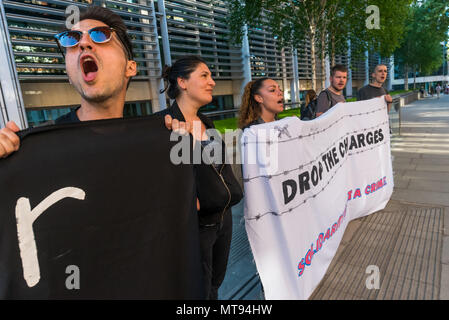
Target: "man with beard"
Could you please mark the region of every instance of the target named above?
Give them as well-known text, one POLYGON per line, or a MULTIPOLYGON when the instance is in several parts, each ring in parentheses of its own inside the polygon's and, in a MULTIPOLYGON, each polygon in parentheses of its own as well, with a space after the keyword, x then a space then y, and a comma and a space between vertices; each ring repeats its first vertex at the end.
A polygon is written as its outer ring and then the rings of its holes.
POLYGON ((133 59, 132 46, 124 24, 121 18, 107 9, 100 7, 92 7, 80 15, 80 21, 69 31, 64 32, 56 36, 60 45, 66 48, 65 60, 67 73, 71 83, 81 96, 81 106, 68 114, 57 119, 55 123, 62 123, 115 118, 122 118, 126 92, 131 77, 137 74, 137 65, 133 59), (78 39, 78 43, 73 44, 78 39))
MULTIPOLYGON (((105 8, 97 6, 91 6, 85 11, 81 13, 79 21, 72 28, 55 36, 65 59, 66 69, 69 80, 81 97, 81 106, 55 120, 55 124, 69 123, 92 120, 119 118, 123 117, 123 112, 126 93, 131 78, 137 74, 137 65, 133 58, 132 44, 123 21, 120 16, 105 8)), ((19 149, 20 141, 16 133, 20 130, 14 122, 8 122, 4 129, 0 129, 0 159, 19 149)))
POLYGON ((345 65, 336 65, 331 68, 330 77, 330 81, 331 85, 319 94, 317 104, 316 117, 320 116, 331 108, 338 103, 342 102, 343 103, 345 102, 345 98, 343 92, 347 82, 347 78, 348 70, 345 65))
MULTIPOLYGON (((63 53, 69 80, 81 97, 81 103, 79 107, 55 120, 55 124, 70 123, 84 121, 117 118, 122 118, 123 114, 126 92, 132 77, 137 74, 137 65, 133 58, 132 44, 125 25, 120 16, 105 8, 97 6, 91 6, 80 14, 80 21, 70 29, 57 35, 58 45, 63 53)), ((21 130, 14 122, 9 121, 4 128, 0 129, 0 158, 4 158, 20 148, 20 140, 16 133, 21 130)), ((181 134, 189 130, 187 125, 176 120, 166 119, 166 125, 169 130, 173 130, 181 134)))
POLYGON ((387 91, 383 86, 387 78, 388 73, 387 66, 383 64, 378 64, 375 68, 372 74, 372 82, 369 84, 361 88, 357 93, 357 101, 368 100, 374 98, 379 97, 384 95, 387 103, 389 113, 392 103, 392 98, 387 91))

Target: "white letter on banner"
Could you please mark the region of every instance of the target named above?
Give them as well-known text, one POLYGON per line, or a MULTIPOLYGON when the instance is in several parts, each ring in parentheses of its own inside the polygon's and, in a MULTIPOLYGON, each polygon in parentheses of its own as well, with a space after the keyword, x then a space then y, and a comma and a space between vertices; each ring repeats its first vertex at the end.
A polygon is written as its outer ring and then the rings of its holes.
POLYGON ((80 200, 85 200, 85 192, 79 188, 71 187, 67 187, 54 192, 40 203, 32 211, 29 199, 22 197, 18 199, 16 206, 16 214, 18 238, 21 259, 22 263, 24 278, 28 286, 31 287, 35 286, 40 280, 40 272, 35 239, 32 225, 37 218, 47 209, 54 204, 65 198, 74 198, 80 200))

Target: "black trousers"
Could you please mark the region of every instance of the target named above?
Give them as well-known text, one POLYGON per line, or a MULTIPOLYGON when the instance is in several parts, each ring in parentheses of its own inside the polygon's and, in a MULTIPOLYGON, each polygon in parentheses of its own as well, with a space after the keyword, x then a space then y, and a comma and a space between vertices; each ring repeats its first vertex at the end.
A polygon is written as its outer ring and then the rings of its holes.
POLYGON ((212 300, 218 300, 218 290, 224 279, 227 267, 228 260, 232 235, 232 214, 230 210, 224 214, 223 223, 210 226, 200 226, 199 229, 200 234, 201 260, 204 277, 204 285, 207 299, 212 300))

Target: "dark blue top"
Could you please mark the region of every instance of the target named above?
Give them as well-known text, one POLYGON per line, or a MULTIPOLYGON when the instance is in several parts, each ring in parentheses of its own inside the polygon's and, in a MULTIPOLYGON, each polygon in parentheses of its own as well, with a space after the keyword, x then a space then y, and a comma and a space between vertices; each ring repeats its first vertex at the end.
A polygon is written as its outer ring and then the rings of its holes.
POLYGON ((80 107, 76 107, 78 108, 73 109, 68 113, 62 116, 61 116, 55 120, 55 124, 59 124, 74 123, 81 122, 76 113, 77 111, 80 107))

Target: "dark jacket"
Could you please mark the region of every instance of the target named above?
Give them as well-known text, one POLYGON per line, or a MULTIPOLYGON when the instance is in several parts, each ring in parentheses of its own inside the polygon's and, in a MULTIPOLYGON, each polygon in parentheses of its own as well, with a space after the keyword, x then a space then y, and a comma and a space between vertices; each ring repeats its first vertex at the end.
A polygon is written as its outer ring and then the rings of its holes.
POLYGON ((258 117, 258 118, 254 120, 248 124, 244 127, 242 128, 243 132, 246 128, 248 128, 253 125, 256 125, 265 123, 265 121, 260 117, 258 117))
MULTIPOLYGON (((206 164, 202 162, 194 165, 195 171, 197 190, 197 195, 200 203, 199 220, 200 225, 209 225, 221 223, 225 214, 231 214, 231 207, 239 202, 243 198, 243 193, 241 188, 233 173, 231 166, 225 163, 225 144, 221 140, 222 150, 222 160, 221 164, 206 164)), ((174 119, 181 121, 186 121, 176 102, 169 108, 158 113, 164 116, 168 114, 174 119)), ((208 129, 214 128, 213 122, 204 115, 198 112, 198 116, 208 129)), ((196 146, 203 148, 200 144, 196 144, 196 146)))

